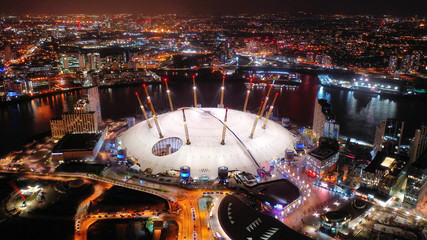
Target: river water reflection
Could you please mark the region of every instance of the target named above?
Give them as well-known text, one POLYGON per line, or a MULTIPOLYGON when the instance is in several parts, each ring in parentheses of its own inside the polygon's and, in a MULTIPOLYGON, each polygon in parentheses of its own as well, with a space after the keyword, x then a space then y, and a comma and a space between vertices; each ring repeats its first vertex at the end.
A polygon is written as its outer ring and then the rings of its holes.
MULTIPOLYGON (((338 89, 333 89, 319 86, 316 75, 301 74, 302 85, 298 87, 275 87, 270 96, 270 102, 275 92, 279 94, 273 116, 278 117, 288 117, 293 121, 305 125, 312 125, 315 98, 325 98, 330 102, 337 121, 341 125, 340 134, 372 143, 375 132, 375 126, 387 118, 397 118, 405 121, 405 137, 412 137, 415 130, 423 121, 427 121, 427 101, 423 99, 410 99, 394 97, 387 97, 338 89)), ((25 102, 0 106, 0 155, 16 149, 38 136, 49 133, 49 120, 60 116, 62 112, 67 111, 69 99, 81 97, 80 90, 70 93, 44 97, 25 102)), ((143 90, 140 86, 128 86, 124 87, 99 89, 103 119, 118 119, 129 116, 142 115, 134 94, 137 90, 141 96, 145 96, 143 90)), ((198 102, 204 107, 216 107, 220 101, 220 82, 197 80, 197 86, 198 102)), ((246 84, 239 82, 226 82, 224 102, 226 106, 235 109, 242 109, 246 93, 246 84)), ((193 92, 191 80, 170 85, 174 107, 193 106, 193 92)), ((169 110, 165 87, 161 85, 149 85, 149 91, 157 112, 164 112, 169 110)), ((268 86, 254 86, 248 105, 248 110, 255 112, 268 91, 268 86)))

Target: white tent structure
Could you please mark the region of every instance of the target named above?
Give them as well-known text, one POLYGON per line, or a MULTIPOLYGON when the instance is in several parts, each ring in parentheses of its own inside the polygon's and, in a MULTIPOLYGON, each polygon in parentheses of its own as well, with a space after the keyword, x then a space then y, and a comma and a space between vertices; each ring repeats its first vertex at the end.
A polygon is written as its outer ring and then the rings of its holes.
POLYGON ((224 146, 220 144, 223 130, 224 108, 185 108, 185 112, 191 145, 187 145, 181 109, 159 115, 158 120, 164 138, 160 139, 156 127, 149 128, 146 121, 139 123, 119 136, 123 148, 127 149, 127 155, 136 158, 141 165, 141 169, 152 168, 154 173, 173 169, 178 170, 182 166, 191 166, 191 176, 197 178, 205 174, 212 179, 216 178, 218 167, 227 166, 229 170, 241 170, 256 174, 259 167, 270 165, 270 161, 278 157, 284 157, 286 148, 293 148, 293 134, 278 124, 272 121, 268 121, 266 129, 261 129, 265 118, 259 119, 253 138, 249 138, 256 115, 236 110, 229 109, 228 113, 227 128, 224 146))

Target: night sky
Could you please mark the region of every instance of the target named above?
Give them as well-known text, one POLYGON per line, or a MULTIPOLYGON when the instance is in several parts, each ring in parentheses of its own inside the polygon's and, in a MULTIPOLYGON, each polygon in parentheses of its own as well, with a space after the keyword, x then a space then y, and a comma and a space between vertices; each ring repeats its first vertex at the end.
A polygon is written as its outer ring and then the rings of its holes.
POLYGON ((423 15, 427 15, 427 1, 423 0, 354 0, 262 0, 255 1, 253 0, 17 0, 0 0, 0 12, 5 13, 13 13, 17 14, 26 13, 54 13, 58 14, 69 13, 92 13, 96 14, 105 13, 133 13, 154 14, 169 13, 210 14, 245 13, 264 13, 279 12, 292 13, 296 11, 309 11, 314 13, 327 14, 373 14, 377 15, 388 14, 400 16, 423 15))

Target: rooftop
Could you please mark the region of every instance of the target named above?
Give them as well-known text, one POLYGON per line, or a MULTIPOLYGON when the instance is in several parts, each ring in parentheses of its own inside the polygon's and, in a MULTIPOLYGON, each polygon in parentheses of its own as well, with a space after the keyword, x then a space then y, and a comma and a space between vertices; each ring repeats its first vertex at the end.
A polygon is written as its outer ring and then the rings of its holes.
POLYGON ((92 151, 98 141, 101 136, 101 134, 91 133, 82 133, 80 134, 66 134, 55 146, 52 152, 66 152, 86 150, 92 151))
POLYGON ((317 148, 316 148, 310 152, 309 151, 309 155, 310 155, 322 161, 329 159, 331 157, 339 151, 335 150, 325 147, 319 147, 317 148))
POLYGON ((406 162, 403 156, 392 154, 388 154, 384 152, 378 152, 374 159, 371 162, 363 171, 375 173, 377 171, 375 170, 380 170, 384 171, 388 169, 392 169, 395 165, 398 169, 402 168, 404 163, 406 162))
POLYGON ((292 183, 286 179, 279 179, 281 180, 272 181, 259 184, 253 187, 253 191, 254 190, 261 194, 255 197, 259 199, 263 202, 267 201, 273 206, 279 204, 284 207, 296 200, 300 195, 299 189, 292 183), (277 190, 280 189, 280 191, 277 190))

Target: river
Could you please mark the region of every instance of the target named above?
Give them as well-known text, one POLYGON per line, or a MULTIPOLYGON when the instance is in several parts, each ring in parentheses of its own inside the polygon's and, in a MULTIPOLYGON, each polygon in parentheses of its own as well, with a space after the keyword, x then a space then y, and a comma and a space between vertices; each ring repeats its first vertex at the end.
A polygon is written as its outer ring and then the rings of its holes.
MULTIPOLYGON (((270 102, 275 92, 279 93, 274 113, 274 117, 286 117, 297 123, 308 126, 312 124, 315 98, 326 98, 331 105, 337 121, 340 125, 340 135, 351 137, 367 142, 372 143, 375 135, 375 126, 387 118, 396 118, 405 121, 405 138, 413 137, 414 132, 423 121, 427 121, 427 103, 425 99, 411 99, 396 97, 373 95, 338 89, 320 87, 316 75, 301 74, 302 85, 298 87, 275 87, 270 96, 270 102)), ((19 149, 25 144, 36 138, 49 134, 49 120, 58 117, 68 109, 67 99, 78 98, 81 94, 80 90, 70 93, 66 93, 38 98, 25 102, 11 104, 0 106, 0 157, 9 151, 19 149)), ((141 96, 145 96, 143 90, 140 86, 128 86, 124 87, 103 88, 99 91, 103 120, 110 119, 115 120, 129 116, 142 115, 134 94, 137 90, 141 96)), ((197 79, 198 102, 204 107, 216 107, 220 100, 220 81, 203 81, 203 79, 197 79)), ((224 102, 226 106, 235 109, 243 109, 247 85, 241 82, 234 82, 226 81, 224 102)), ((191 78, 186 81, 169 85, 175 108, 193 105, 193 92, 191 78)), ((167 99, 165 85, 150 85, 148 88, 154 105, 158 112, 168 111, 169 107, 167 99)), ((255 86, 251 93, 248 109, 254 113, 267 93, 268 87, 264 86, 255 86)))

